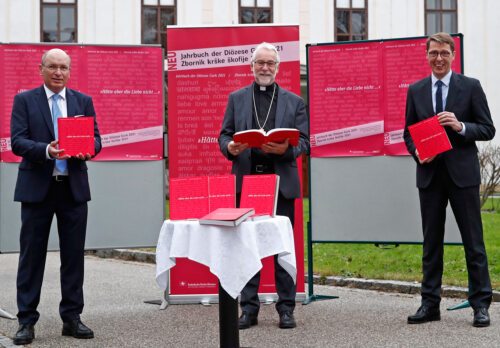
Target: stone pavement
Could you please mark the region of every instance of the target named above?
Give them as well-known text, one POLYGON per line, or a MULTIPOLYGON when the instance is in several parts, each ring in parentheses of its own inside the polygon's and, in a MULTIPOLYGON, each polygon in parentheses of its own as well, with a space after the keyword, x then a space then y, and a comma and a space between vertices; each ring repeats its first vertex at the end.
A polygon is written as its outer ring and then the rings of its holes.
MULTIPOLYGON (((158 310, 159 306, 144 304, 144 300, 159 299, 162 295, 154 280, 155 268, 152 264, 86 256, 85 300, 86 304, 82 318, 84 322, 95 331, 96 338, 91 340, 79 340, 61 336, 61 324, 58 313, 58 303, 60 299, 59 280, 59 255, 55 252, 48 255, 45 277, 40 306, 41 317, 36 327, 36 338, 31 347, 217 347, 219 341, 218 332, 218 305, 171 305, 164 311, 158 310)), ((315 285, 315 294, 338 295, 339 299, 315 302, 306 306, 298 304, 295 313, 299 327, 290 331, 277 329, 277 315, 273 305, 263 305, 259 318, 259 325, 240 332, 241 347, 467 347, 498 347, 500 340, 500 303, 493 303, 490 309, 493 324, 487 328, 475 328, 471 327, 472 311, 468 309, 448 312, 445 308, 460 303, 459 299, 444 298, 442 305, 442 321, 417 325, 406 325, 406 316, 414 313, 419 304, 419 295, 401 294, 329 286, 315 285)), ((15 298, 15 280, 18 254, 0 254, 0 308, 12 313, 16 313, 15 298)), ((11 338, 17 327, 17 321, 0 318, 0 347, 12 347, 11 338)))

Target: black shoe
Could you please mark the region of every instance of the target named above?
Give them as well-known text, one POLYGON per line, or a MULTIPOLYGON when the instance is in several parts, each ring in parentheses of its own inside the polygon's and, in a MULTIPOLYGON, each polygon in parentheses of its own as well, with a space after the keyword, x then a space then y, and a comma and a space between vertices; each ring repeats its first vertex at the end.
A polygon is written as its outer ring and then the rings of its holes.
POLYGON ((295 328, 296 326, 296 322, 294 318, 293 313, 289 311, 286 311, 279 314, 280 318, 279 319, 279 328, 284 329, 295 328))
POLYGON ((94 334, 92 330, 82 323, 80 319, 77 319, 72 321, 63 323, 62 334, 64 336, 71 336, 75 338, 82 339, 89 339, 94 338, 94 334))
POLYGON ((408 324, 419 324, 432 321, 438 321, 441 319, 440 316, 440 311, 438 307, 431 307, 423 305, 417 310, 416 314, 412 315, 413 316, 408 316, 408 324))
POLYGON ((489 310, 485 307, 479 307, 481 308, 474 309, 474 315, 473 326, 476 327, 486 327, 490 325, 490 319, 488 311, 489 310))
POLYGON ((250 328, 250 327, 258 324, 258 322, 257 315, 253 315, 247 312, 243 311, 238 321, 238 325, 239 329, 246 329, 250 328))
POLYGON ((32 324, 20 324, 15 336, 12 342, 16 345, 24 345, 31 344, 35 337, 34 330, 34 325, 32 324))

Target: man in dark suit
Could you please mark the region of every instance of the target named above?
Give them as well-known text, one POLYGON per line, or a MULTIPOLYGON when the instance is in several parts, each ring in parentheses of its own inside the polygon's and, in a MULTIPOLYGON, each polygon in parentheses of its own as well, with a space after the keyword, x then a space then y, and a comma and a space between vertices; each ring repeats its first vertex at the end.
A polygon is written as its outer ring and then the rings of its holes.
POLYGON ((64 149, 58 149, 57 117, 71 117, 77 115, 94 116, 94 141, 96 155, 101 149, 101 141, 95 117, 95 113, 91 97, 67 88, 66 84, 70 76, 71 62, 70 58, 62 49, 51 49, 44 54, 39 69, 45 85, 16 95, 14 99, 11 122, 11 140, 13 153, 23 158, 19 168, 14 200, 21 202, 21 214, 22 224, 20 236, 20 254, 17 279, 17 296, 19 328, 13 342, 18 345, 31 343, 34 338, 34 326, 40 317, 37 308, 39 303, 51 223, 55 214, 57 220, 60 248, 61 270, 61 286, 62 298, 59 309, 63 322, 62 335, 78 338, 94 338, 93 332, 81 322, 80 315, 83 309, 84 249, 87 219, 87 203, 90 197, 86 160, 91 158, 90 154, 79 154, 75 157, 61 154, 64 149))
MULTIPOLYGON (((297 169, 296 158, 303 154, 308 154, 309 148, 308 125, 305 104, 300 97, 278 86, 275 80, 280 61, 277 49, 269 43, 262 43, 255 48, 252 56, 251 67, 255 80, 252 84, 230 94, 219 138, 220 149, 224 156, 232 161, 232 173, 237 175, 237 194, 241 192, 242 176, 252 174, 269 174, 274 173, 280 176, 279 193, 276 214, 288 216, 293 225, 295 199, 301 196, 298 170, 297 169), (235 132, 260 128, 266 131, 276 128, 296 128, 301 132, 298 146, 290 146, 287 139, 284 143, 266 143, 260 149, 248 148, 248 144, 236 143, 231 139, 235 132)), ((294 328, 296 324, 293 313, 295 307, 296 287, 292 278, 279 264, 276 255, 274 260, 276 288, 278 295, 276 307, 279 314, 279 328, 294 328)), ((260 306, 258 291, 260 276, 260 271, 248 283, 242 291, 240 301, 242 312, 238 325, 241 330, 257 324, 257 318, 260 306)))
POLYGON ((469 301, 474 311, 473 325, 477 327, 489 326, 490 322, 488 310, 492 297, 492 292, 484 243, 479 199, 480 169, 475 141, 491 140, 494 136, 495 132, 485 94, 478 80, 452 72, 451 65, 455 57, 454 41, 448 33, 436 33, 427 39, 427 58, 432 71, 432 75, 411 85, 408 90, 406 109, 406 124, 404 134, 407 149, 417 162, 417 185, 419 192, 423 232, 423 257, 422 303, 416 314, 408 317, 408 323, 417 324, 440 319, 440 295, 443 267, 443 245, 446 208, 449 200, 460 231, 464 247, 469 279, 469 301), (427 159, 420 158, 408 131, 408 126, 437 114, 439 122, 445 128, 453 148, 449 151, 427 159))

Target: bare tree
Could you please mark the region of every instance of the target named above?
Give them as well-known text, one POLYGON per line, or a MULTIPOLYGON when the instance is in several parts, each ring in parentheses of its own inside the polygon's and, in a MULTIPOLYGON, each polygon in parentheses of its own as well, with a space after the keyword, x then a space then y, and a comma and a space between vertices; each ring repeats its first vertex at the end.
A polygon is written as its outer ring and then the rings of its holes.
POLYGON ((481 177, 482 182, 481 189, 481 207, 484 205, 488 197, 492 195, 496 190, 500 189, 500 146, 494 144, 490 142, 483 146, 482 146, 479 152, 479 157, 481 177))

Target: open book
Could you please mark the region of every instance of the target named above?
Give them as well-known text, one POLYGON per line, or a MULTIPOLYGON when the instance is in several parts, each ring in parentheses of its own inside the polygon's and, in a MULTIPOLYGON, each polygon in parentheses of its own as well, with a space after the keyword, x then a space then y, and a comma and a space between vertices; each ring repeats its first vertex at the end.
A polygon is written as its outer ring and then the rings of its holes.
POLYGON ((444 127, 439 123, 437 115, 424 120, 409 126, 408 129, 418 152, 419 157, 421 161, 451 149, 452 147, 444 127))
POLYGON ((91 155, 95 155, 94 128, 94 116, 85 116, 83 117, 72 117, 58 118, 58 131, 59 149, 64 149, 63 155, 75 156, 81 153, 84 155, 88 153, 91 155))
POLYGON ((266 132, 261 129, 253 129, 237 132, 233 136, 233 141, 241 143, 248 143, 250 147, 261 147, 265 143, 269 142, 282 143, 287 139, 289 139, 289 144, 293 146, 297 146, 299 141, 299 137, 300 133, 298 129, 290 128, 276 128, 266 132))
POLYGON ((254 209, 250 208, 219 208, 200 218, 199 223, 206 225, 232 226, 238 226, 239 224, 250 216, 254 214, 254 209))

